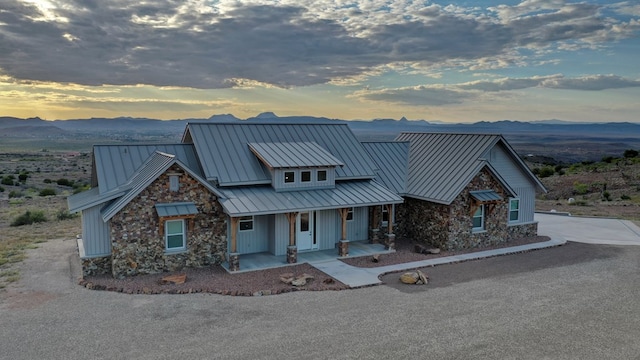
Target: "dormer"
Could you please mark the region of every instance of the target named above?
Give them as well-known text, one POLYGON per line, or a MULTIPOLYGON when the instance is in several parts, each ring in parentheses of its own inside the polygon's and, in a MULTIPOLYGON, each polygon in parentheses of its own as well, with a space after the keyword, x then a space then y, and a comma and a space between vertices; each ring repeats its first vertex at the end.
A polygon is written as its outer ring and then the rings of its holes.
POLYGON ((271 181, 273 188, 277 191, 284 191, 318 189, 335 188, 335 170, 337 166, 344 166, 343 162, 338 159, 315 142, 273 142, 271 143, 248 143, 249 148, 252 152, 271 173, 271 181))

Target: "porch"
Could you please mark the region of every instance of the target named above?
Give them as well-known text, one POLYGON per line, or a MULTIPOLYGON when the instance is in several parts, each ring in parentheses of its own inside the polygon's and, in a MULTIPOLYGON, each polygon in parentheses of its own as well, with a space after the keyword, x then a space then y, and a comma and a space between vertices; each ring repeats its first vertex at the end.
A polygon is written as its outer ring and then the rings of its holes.
MULTIPOLYGON (((343 258, 338 256, 338 248, 325 250, 297 252, 297 263, 293 264, 287 264, 287 255, 276 256, 266 252, 239 255, 240 265, 240 270, 231 272, 229 269, 229 263, 225 261, 222 265, 225 269, 231 273, 235 273, 287 266, 305 263, 316 263, 343 258)), ((396 250, 386 250, 384 244, 373 244, 366 241, 354 241, 349 243, 349 257, 370 256, 376 254, 381 254, 393 252, 396 250)))

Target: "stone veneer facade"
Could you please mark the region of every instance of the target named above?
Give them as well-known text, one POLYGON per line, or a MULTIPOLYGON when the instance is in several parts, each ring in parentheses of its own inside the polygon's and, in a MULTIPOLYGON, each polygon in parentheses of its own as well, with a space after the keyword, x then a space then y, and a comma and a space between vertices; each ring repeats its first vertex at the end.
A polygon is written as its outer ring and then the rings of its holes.
POLYGON ((537 223, 532 223, 513 225, 508 225, 508 215, 509 197, 500 183, 493 177, 489 171, 485 168, 466 186, 450 205, 445 205, 407 197, 403 204, 399 206, 397 220, 398 224, 396 233, 406 238, 445 250, 457 250, 497 245, 513 239, 537 235, 537 223), (504 199, 501 203, 485 205, 485 231, 472 232, 472 221, 473 199, 469 192, 477 190, 492 190, 501 195, 504 199))
POLYGON ((226 231, 227 227, 226 218, 216 196, 177 165, 173 165, 115 215, 110 221, 112 249, 111 262, 111 272, 114 277, 121 278, 127 276, 168 271, 177 271, 185 267, 201 267, 220 263, 224 261, 227 250, 226 231), (180 202, 193 202, 199 211, 192 219, 185 219, 186 233, 186 250, 168 254, 165 249, 164 229, 160 230, 160 220, 155 207, 157 203, 177 203, 180 202), (179 191, 169 191, 169 175, 179 175, 179 191))

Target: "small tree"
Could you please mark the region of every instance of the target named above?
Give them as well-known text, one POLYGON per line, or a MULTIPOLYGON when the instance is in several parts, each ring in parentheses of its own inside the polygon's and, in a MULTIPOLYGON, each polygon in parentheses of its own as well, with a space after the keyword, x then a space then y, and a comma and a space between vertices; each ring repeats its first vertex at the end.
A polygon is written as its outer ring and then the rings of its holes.
POLYGON ((34 211, 32 212, 27 210, 26 212, 16 218, 9 226, 20 226, 25 225, 42 222, 46 222, 47 220, 45 216, 43 211, 34 211))
POLYGON ((638 157, 639 153, 637 150, 630 149, 626 149, 628 150, 625 150, 623 156, 626 158, 633 158, 638 157))

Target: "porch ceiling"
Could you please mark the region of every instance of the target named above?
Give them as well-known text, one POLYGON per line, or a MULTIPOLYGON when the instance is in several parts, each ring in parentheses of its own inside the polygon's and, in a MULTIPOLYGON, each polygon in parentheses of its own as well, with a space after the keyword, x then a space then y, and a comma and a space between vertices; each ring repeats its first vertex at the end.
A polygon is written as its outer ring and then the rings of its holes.
POLYGON ((271 186, 247 187, 228 189, 223 190, 225 197, 220 201, 227 214, 235 216, 261 215, 299 211, 333 209, 338 208, 367 206, 402 203, 403 199, 398 195, 379 184, 373 181, 349 181, 336 183, 336 187, 332 189, 304 190, 281 192, 276 192, 271 186))

